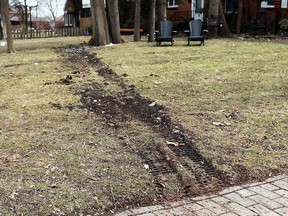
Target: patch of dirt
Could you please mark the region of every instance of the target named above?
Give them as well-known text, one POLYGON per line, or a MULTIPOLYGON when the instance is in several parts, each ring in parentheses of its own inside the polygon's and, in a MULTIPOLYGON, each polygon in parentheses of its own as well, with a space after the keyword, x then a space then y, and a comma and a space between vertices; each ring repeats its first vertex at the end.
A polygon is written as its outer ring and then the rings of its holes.
MULTIPOLYGON (((138 155, 142 160, 144 165, 151 174, 151 178, 155 185, 158 201, 162 201, 166 199, 165 194, 166 189, 165 185, 170 173, 177 173, 179 183, 183 187, 177 197, 192 196, 217 191, 233 183, 228 175, 215 168, 212 163, 203 156, 196 147, 194 141, 192 132, 185 129, 182 125, 174 123, 171 118, 167 113, 167 109, 151 100, 140 95, 135 86, 127 85, 121 76, 119 76, 106 65, 102 63, 100 59, 95 57, 95 55, 90 53, 88 47, 70 47, 68 48, 62 48, 58 51, 67 56, 68 65, 72 64, 75 71, 79 70, 74 65, 87 65, 95 70, 105 81, 100 83, 95 82, 87 84, 84 90, 80 93, 83 106, 92 113, 102 118, 110 132, 119 138, 119 142, 126 146, 125 138, 119 135, 123 127, 129 126, 129 121, 134 120, 140 121, 143 125, 147 126, 165 142, 155 143, 155 146, 146 146, 136 150, 133 145, 127 146, 130 152, 138 155), (121 90, 116 92, 112 90, 115 86, 121 90)), ((59 104, 51 104, 54 108, 60 108, 59 104)))

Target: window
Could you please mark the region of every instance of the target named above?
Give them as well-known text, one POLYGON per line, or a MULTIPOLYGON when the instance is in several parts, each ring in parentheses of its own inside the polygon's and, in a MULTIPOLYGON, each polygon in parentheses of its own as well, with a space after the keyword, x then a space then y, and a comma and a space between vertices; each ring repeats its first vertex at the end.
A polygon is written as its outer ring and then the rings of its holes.
POLYGON ((168 3, 168 8, 178 7, 178 0, 169 0, 168 3))
MULTIPOLYGON (((262 0, 261 3, 261 8, 274 8, 275 2, 275 0, 262 0)), ((287 8, 288 6, 288 0, 282 0, 280 1, 281 5, 281 8, 287 8)))
POLYGON ((195 12, 198 13, 203 13, 202 10, 203 12, 202 4, 202 0, 196 0, 196 3, 195 8, 196 8, 195 12))
POLYGON ((261 8, 274 8, 274 4, 275 0, 262 0, 261 3, 261 8))
POLYGON ((238 11, 238 0, 226 0, 225 5, 225 10, 226 8, 225 12, 228 13, 232 13, 238 11))
POLYGON ((83 8, 81 12, 81 18, 90 17, 91 17, 91 12, 90 8, 83 8))
POLYGON ((72 27, 74 23, 74 15, 72 14, 67 14, 67 12, 64 16, 64 20, 66 28, 67 27, 72 27))

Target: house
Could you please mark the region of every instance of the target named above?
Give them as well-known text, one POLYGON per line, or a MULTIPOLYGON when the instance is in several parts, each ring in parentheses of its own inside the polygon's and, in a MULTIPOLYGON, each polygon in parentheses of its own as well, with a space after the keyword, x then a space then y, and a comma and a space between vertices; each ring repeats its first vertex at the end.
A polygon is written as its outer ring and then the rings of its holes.
POLYGON ((207 1, 205 0, 168 0, 167 5, 167 19, 172 21, 173 22, 179 22, 192 19, 199 19, 203 20, 204 14, 204 7, 207 3, 207 1))
MULTIPOLYGON (((19 29, 23 27, 21 26, 25 26, 25 22, 24 5, 22 8, 10 7, 9 12, 10 20, 12 28, 13 29, 19 29)), ((28 13, 27 17, 28 19, 28 15, 29 15, 28 13)))
MULTIPOLYGON (((255 18, 260 17, 265 20, 265 23, 267 23, 267 26, 274 29, 277 21, 277 15, 281 18, 288 18, 288 0, 264 0, 258 1, 244 0, 242 15, 242 27, 248 26, 255 18), (277 14, 275 8, 275 4, 280 3, 280 12, 277 14)), ((204 17, 207 17, 208 7, 208 0, 168 0, 167 9, 167 19, 173 21, 174 23, 178 23, 192 19, 199 19, 203 20, 204 17)), ((227 22, 232 30, 235 28, 236 24, 238 8, 238 0, 222 0, 223 9, 227 22)))
MULTIPOLYGON (((257 18, 261 18, 267 23, 267 27, 271 29, 271 31, 277 27, 278 23, 277 18, 288 18, 288 0, 258 0, 260 1, 243 0, 244 2, 242 13, 242 25, 243 29, 251 29, 251 22, 257 18), (276 13, 275 6, 277 7, 277 2, 280 2, 280 12, 276 13)), ((194 19, 198 19, 202 20, 207 17, 209 0, 167 0, 167 19, 177 24, 185 22, 194 19)), ((90 0, 66 0, 64 11, 64 19, 65 27, 80 27, 80 32, 84 33, 91 29, 92 23, 90 5, 90 0)), ((229 27, 233 32, 236 28, 236 24, 238 9, 238 0, 222 0, 223 10, 229 27)))
POLYGON ((36 17, 32 16, 31 10, 27 10, 27 14, 25 17, 25 11, 24 6, 20 6, 22 7, 10 7, 10 13, 9 11, 11 25, 13 30, 15 30, 26 29, 26 25, 27 25, 27 29, 51 29, 51 20, 45 17, 36 17))
POLYGON ((66 2, 64 8, 64 26, 67 27, 79 27, 82 34, 85 34, 91 31, 92 22, 90 5, 90 1, 88 0, 66 0, 66 2))

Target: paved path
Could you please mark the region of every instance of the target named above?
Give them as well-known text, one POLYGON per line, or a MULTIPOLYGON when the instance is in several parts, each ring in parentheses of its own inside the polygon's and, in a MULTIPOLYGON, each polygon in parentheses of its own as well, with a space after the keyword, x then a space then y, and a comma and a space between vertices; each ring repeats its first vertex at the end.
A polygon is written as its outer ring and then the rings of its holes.
POLYGON ((137 215, 146 216, 174 216, 178 215, 189 216, 231 216, 252 216, 256 215, 265 216, 288 216, 288 175, 283 175, 270 178, 265 181, 241 186, 237 186, 225 189, 217 194, 208 196, 203 196, 171 203, 146 207, 143 207, 125 211, 117 214, 115 216, 133 216, 137 215))

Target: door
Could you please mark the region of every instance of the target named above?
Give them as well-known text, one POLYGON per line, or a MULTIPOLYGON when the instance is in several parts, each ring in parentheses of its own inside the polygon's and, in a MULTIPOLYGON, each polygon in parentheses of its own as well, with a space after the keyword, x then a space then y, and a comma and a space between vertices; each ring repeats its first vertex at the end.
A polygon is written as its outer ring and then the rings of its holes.
POLYGON ((202 20, 203 22, 203 14, 204 4, 204 0, 193 0, 191 5, 192 9, 192 16, 194 19, 195 20, 202 20))

